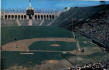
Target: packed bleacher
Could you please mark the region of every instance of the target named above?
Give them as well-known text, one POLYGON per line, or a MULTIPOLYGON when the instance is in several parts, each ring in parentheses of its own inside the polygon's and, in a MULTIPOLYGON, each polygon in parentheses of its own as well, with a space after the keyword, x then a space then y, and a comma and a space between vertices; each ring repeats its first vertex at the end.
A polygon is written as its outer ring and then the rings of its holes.
POLYGON ((109 24, 108 19, 109 21, 108 17, 109 19, 109 13, 108 15, 109 11, 109 10, 105 10, 107 11, 101 11, 92 16, 91 18, 87 20, 88 19, 84 20, 84 23, 79 22, 77 23, 82 23, 80 25, 78 24, 79 25, 75 26, 75 29, 77 29, 77 31, 86 36, 90 38, 91 40, 92 38, 92 41, 96 43, 102 47, 106 47, 107 49, 105 50, 108 50, 109 46, 108 48, 109 44, 108 45, 109 40, 109 24))
MULTIPOLYGON (((1 23, 2 26, 28 26, 29 24, 29 20, 2 20, 1 23)), ((52 23, 52 20, 32 20, 32 26, 48 26, 48 23, 49 25, 51 21, 52 23)))
POLYGON ((15 20, 3 20, 2 18, 1 22, 1 26, 18 26, 18 25, 15 20))
POLYGON ((67 70, 109 70, 109 62, 98 62, 96 63, 92 63, 86 64, 83 66, 77 66, 68 68, 67 70))
POLYGON ((109 6, 108 4, 106 5, 102 5, 87 7, 74 7, 69 9, 71 10, 62 13, 58 19, 52 24, 54 25, 66 28, 67 29, 72 31, 72 30, 77 32, 91 39, 93 42, 102 47, 105 47, 107 51, 109 48, 109 43, 108 45, 109 41, 109 13, 108 15, 109 11, 109 6))

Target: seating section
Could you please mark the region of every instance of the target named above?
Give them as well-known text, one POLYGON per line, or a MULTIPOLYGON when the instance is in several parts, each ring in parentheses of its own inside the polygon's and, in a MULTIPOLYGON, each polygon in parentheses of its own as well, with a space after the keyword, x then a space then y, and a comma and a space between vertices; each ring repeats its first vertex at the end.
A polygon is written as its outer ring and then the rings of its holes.
POLYGON ((1 20, 1 26, 17 26, 18 25, 15 20, 1 20))
MULTIPOLYGON (((28 26, 29 24, 29 20, 2 20, 1 23, 2 26, 28 26)), ((48 24, 52 21, 53 21, 53 19, 51 20, 32 20, 32 26, 48 26, 48 24)))
POLYGON ((109 16, 109 13, 108 15, 109 11, 109 10, 103 10, 105 11, 101 11, 92 16, 92 18, 87 19, 89 20, 84 20, 84 23, 80 24, 79 23, 80 23, 82 22, 78 22, 78 24, 77 26, 76 24, 75 30, 86 36, 95 41, 101 44, 102 48, 103 47, 109 48, 109 43, 108 45, 109 39, 109 18, 108 20, 109 16))
POLYGON ((72 8, 68 11, 61 13, 60 15, 55 21, 52 25, 54 25, 58 26, 63 27, 71 31, 72 31, 72 30, 77 32, 89 38, 93 41, 99 44, 100 44, 100 46, 109 48, 109 43, 108 45, 109 41, 109 13, 108 15, 109 11, 109 5, 97 5, 99 6, 84 7, 74 7, 72 8))

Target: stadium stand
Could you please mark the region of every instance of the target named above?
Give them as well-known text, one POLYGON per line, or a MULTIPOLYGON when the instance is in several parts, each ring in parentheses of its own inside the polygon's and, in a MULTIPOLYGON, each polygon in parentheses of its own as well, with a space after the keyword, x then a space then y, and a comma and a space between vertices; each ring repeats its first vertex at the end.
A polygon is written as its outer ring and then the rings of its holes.
POLYGON ((72 31, 72 30, 77 32, 89 38, 95 43, 101 46, 101 47, 105 47, 105 48, 109 49, 108 45, 109 47, 108 41, 109 43, 109 13, 108 15, 109 11, 109 5, 99 5, 99 6, 83 7, 78 7, 72 8, 68 11, 62 13, 54 23, 51 24, 54 25, 58 26, 63 27, 72 31), (63 21, 60 20, 64 19, 63 20, 63 21))

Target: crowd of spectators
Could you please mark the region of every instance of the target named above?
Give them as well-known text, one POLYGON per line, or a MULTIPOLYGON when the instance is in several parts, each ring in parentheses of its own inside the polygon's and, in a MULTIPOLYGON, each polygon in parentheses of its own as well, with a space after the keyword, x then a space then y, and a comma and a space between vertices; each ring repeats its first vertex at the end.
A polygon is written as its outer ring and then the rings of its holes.
POLYGON ((105 47, 109 48, 108 45, 109 47, 108 41, 109 43, 109 22, 106 20, 109 20, 108 17, 109 19, 109 14, 108 16, 109 11, 104 11, 100 12, 96 14, 93 16, 91 16, 93 17, 85 20, 84 20, 83 24, 82 22, 78 22, 81 23, 80 26, 77 26, 75 27, 79 32, 93 40, 94 40, 102 44, 103 46, 101 47, 105 47))
POLYGON ((68 70, 109 70, 109 62, 99 62, 95 63, 90 64, 92 63, 89 64, 85 64, 84 66, 77 66, 68 68, 68 70))

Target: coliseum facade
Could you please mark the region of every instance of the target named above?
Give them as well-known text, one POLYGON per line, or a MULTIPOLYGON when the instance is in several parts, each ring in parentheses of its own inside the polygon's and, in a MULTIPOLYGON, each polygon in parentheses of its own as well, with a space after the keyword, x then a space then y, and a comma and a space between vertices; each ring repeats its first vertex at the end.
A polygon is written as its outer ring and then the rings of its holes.
POLYGON ((1 16, 2 22, 2 26, 9 26, 7 25, 11 26, 9 25, 14 25, 14 23, 18 25, 19 25, 19 24, 23 26, 24 24, 27 25, 29 24, 27 23, 31 23, 30 22, 34 25, 39 26, 40 24, 44 24, 44 26, 48 25, 56 19, 60 14, 59 12, 54 12, 46 13, 45 11, 45 13, 34 11, 34 15, 32 15, 32 19, 31 20, 27 14, 26 13, 26 9, 24 12, 20 11, 22 12, 10 11, 8 12, 4 11, 0 12, 2 13, 1 16))
MULTIPOLYGON (((19 12, 21 13, 17 12, 7 12, 9 13, 5 12, 2 12, 2 18, 5 20, 16 20, 14 19, 24 20, 24 19, 28 20, 29 18, 26 14, 26 12, 19 12)), ((33 20, 43 20, 41 19, 50 20, 54 19, 60 14, 54 13, 38 13, 36 11, 32 17, 33 20)))

